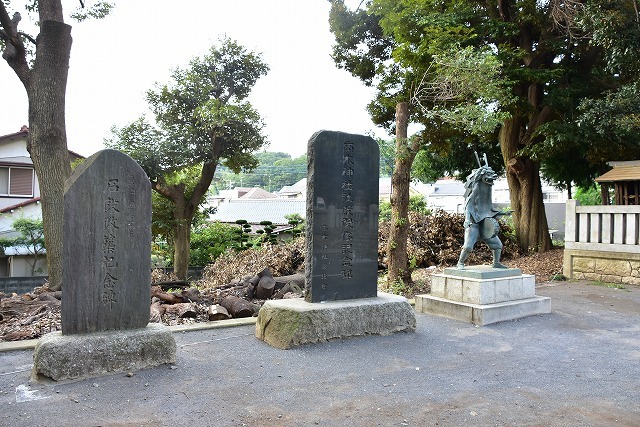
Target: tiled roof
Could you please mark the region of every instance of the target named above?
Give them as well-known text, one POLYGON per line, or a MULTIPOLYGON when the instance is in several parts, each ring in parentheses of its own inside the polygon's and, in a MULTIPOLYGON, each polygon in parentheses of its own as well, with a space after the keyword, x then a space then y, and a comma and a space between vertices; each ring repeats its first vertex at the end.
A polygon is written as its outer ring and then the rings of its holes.
POLYGON ((40 202, 40 197, 35 197, 35 198, 27 200, 17 204, 10 206, 7 207, 0 210, 0 213, 5 213, 31 204, 34 203, 40 202))
POLYGON ((238 198, 243 199, 268 199, 277 198, 276 195, 258 187, 254 187, 238 198))
POLYGON ((256 224, 262 221, 270 221, 274 224, 287 224, 288 222, 284 215, 298 214, 306 218, 306 201, 297 199, 235 199, 228 202, 220 204, 214 214, 210 216, 210 220, 229 223, 233 223, 237 220, 242 219, 256 224))

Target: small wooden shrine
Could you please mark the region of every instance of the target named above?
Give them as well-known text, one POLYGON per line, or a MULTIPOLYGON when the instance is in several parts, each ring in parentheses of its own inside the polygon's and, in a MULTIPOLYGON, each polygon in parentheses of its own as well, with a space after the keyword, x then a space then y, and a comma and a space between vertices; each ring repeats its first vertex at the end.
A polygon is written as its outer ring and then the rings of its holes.
POLYGON ((607 163, 614 168, 594 180, 602 185, 602 205, 609 205, 610 201, 608 196, 610 187, 613 186, 614 190, 614 205, 640 205, 640 159, 633 161, 614 161, 607 163))

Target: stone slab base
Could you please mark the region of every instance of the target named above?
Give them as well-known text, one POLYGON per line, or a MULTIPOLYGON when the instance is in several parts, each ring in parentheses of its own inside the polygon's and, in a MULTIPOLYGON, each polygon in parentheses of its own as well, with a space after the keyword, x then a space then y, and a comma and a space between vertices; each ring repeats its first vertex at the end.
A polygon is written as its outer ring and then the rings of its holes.
POLYGON ((458 277, 462 277, 480 279, 492 279, 515 276, 520 276, 522 273, 521 269, 515 268, 497 268, 487 265, 477 265, 473 266, 467 266, 462 269, 455 267, 449 267, 444 269, 444 274, 458 277))
POLYGON ((400 331, 415 332, 416 322, 414 310, 404 297, 382 293, 378 293, 378 297, 320 303, 310 303, 300 299, 267 300, 258 314, 255 336, 275 348, 286 349, 299 345, 326 341, 332 339, 374 334, 387 335, 400 331))
POLYGON ((80 379, 94 377, 114 372, 132 371, 176 361, 176 344, 169 327, 157 324, 151 324, 144 328, 131 330, 109 331, 97 333, 65 335, 59 332, 50 333, 41 338, 34 351, 34 366, 31 377, 35 380, 49 378, 56 381, 80 379))
MULTIPOLYGON (((482 279, 474 277, 470 277, 447 274, 447 269, 444 274, 432 274, 431 295, 458 302, 484 305, 523 299, 535 297, 535 276, 523 274, 482 279)), ((472 267, 467 270, 456 270, 460 272, 473 272, 472 267)), ((507 269, 494 269, 504 273, 507 269)), ((513 270, 521 271, 516 269, 508 269, 513 270)))
POLYGON ((490 304, 477 304, 455 301, 431 295, 415 295, 415 307, 416 311, 428 314, 432 314, 463 321, 470 322, 474 324, 482 326, 508 320, 512 320, 538 314, 543 314, 550 313, 550 298, 538 296, 519 300, 502 302, 490 304))

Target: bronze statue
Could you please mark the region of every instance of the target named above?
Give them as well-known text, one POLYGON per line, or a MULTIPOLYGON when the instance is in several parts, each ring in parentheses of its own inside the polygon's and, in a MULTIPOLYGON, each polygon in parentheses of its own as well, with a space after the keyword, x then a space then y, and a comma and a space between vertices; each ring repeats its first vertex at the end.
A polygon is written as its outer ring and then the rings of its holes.
POLYGON ((508 268, 499 262, 503 245, 498 236, 499 228, 497 217, 510 214, 495 209, 492 204, 492 187, 497 175, 488 164, 486 154, 484 154, 484 165, 481 164, 477 153, 475 153, 479 168, 473 170, 467 178, 465 185, 465 208, 464 212, 465 218, 465 237, 463 247, 456 268, 463 269, 464 263, 472 251, 477 241, 482 240, 487 243, 493 254, 493 268, 508 268))

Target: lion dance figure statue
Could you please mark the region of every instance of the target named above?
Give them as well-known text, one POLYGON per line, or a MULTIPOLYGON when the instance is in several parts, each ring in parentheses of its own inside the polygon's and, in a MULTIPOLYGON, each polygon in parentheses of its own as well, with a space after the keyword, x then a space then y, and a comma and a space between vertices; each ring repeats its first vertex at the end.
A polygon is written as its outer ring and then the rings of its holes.
POLYGON ((510 213, 497 210, 492 206, 492 187, 495 180, 498 176, 488 164, 486 154, 484 154, 484 165, 481 164, 477 153, 475 153, 479 168, 473 170, 467 178, 465 185, 465 207, 464 211, 465 219, 464 225, 465 229, 465 235, 463 247, 456 268, 463 269, 466 260, 479 240, 485 241, 493 253, 493 268, 508 268, 500 263, 500 259, 503 245, 498 236, 499 226, 498 217, 510 213))

